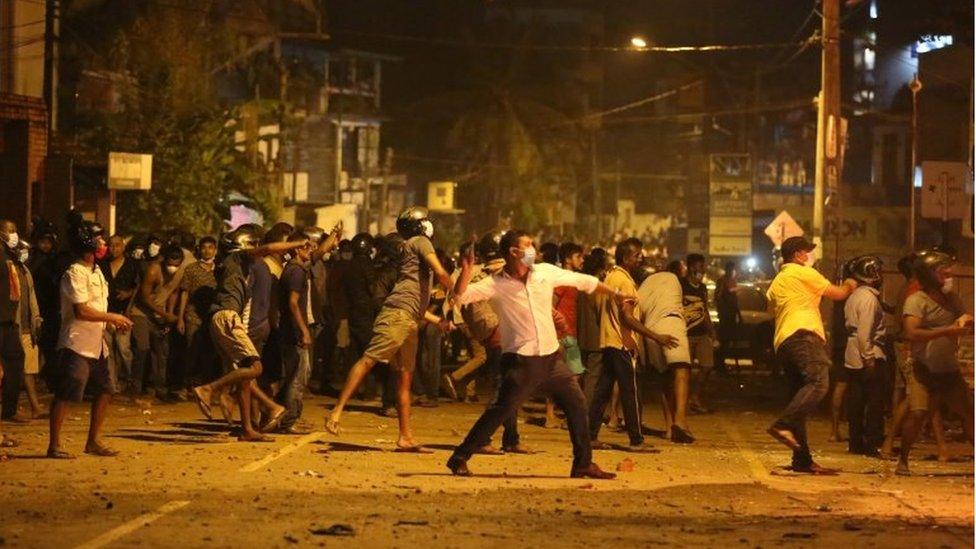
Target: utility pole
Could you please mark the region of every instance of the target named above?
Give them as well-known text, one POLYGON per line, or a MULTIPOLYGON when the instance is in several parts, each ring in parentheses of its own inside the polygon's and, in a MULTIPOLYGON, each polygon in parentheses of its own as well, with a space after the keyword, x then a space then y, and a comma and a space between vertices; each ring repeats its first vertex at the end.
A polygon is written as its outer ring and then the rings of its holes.
POLYGON ((60 0, 47 0, 46 5, 45 34, 44 69, 44 97, 48 111, 49 120, 48 125, 49 132, 53 134, 57 133, 58 127, 58 74, 60 39, 60 0))
POLYGON ((825 190, 829 192, 832 201, 836 201, 839 197, 838 189, 840 176, 839 160, 841 156, 840 125, 840 0, 822 0, 822 85, 818 100, 818 115, 813 222, 813 237, 818 240, 823 238, 824 222, 825 190))
POLYGON ((911 160, 909 178, 910 201, 909 240, 909 249, 914 251, 916 238, 916 201, 915 174, 918 164, 917 152, 918 144, 918 95, 922 88, 922 83, 919 79, 916 73, 913 79, 909 85, 912 95, 911 139, 911 160))

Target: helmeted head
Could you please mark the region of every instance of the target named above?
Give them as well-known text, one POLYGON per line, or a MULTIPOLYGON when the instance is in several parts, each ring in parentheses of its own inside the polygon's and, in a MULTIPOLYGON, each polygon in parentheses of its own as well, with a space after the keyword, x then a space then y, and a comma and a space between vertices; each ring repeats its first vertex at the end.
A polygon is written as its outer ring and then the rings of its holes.
POLYGON ((354 256, 364 256, 368 257, 372 254, 374 247, 374 238, 369 233, 363 232, 364 233, 359 233, 354 236, 351 241, 352 252, 354 256))
POLYGON ((880 286, 883 278, 883 262, 879 257, 871 255, 862 255, 849 260, 845 266, 845 276, 855 279, 859 283, 877 287, 880 286))
POLYGON ((429 212, 427 208, 419 206, 412 206, 402 211, 397 217, 396 226, 398 232, 402 237, 406 239, 422 235, 432 239, 434 227, 429 217, 429 212))
POLYGON ((951 269, 955 262, 955 257, 945 252, 937 250, 927 250, 919 252, 913 264, 913 273, 925 291, 933 291, 943 289, 951 281, 952 275, 951 269))
POLYGON ((221 236, 220 243, 220 250, 222 254, 227 254, 256 248, 260 243, 264 235, 264 229, 259 225, 250 223, 241 225, 235 229, 225 233, 221 236))
POLYGON ((482 236, 478 242, 475 251, 479 258, 485 262, 491 261, 500 257, 499 246, 504 232, 500 231, 492 231, 482 236))
POLYGON ((94 222, 88 221, 81 221, 68 229, 68 243, 70 248, 73 253, 79 256, 83 256, 89 253, 95 254, 100 249, 105 247, 104 238, 104 231, 100 225, 94 222))

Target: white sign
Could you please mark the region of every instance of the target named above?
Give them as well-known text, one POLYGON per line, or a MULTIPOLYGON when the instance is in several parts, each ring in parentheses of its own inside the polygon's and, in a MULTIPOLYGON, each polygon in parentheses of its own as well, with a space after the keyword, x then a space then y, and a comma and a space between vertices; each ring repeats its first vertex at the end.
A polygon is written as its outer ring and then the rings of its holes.
POLYGON ((803 236, 804 232, 802 228, 787 211, 784 210, 767 226, 764 232, 772 241, 775 247, 779 248, 786 239, 795 236, 803 236))
POLYGON ((435 181, 428 183, 428 197, 427 206, 428 210, 438 212, 450 212, 455 210, 455 191, 456 183, 451 181, 435 181))
POLYGON ((152 154, 141 154, 114 152, 109 152, 108 188, 115 190, 150 190, 152 181, 152 154))
POLYGON ((965 193, 965 189, 969 174, 968 166, 964 163, 958 162, 945 162, 927 161, 922 163, 921 217, 946 220, 964 218, 968 212, 968 203, 965 193))

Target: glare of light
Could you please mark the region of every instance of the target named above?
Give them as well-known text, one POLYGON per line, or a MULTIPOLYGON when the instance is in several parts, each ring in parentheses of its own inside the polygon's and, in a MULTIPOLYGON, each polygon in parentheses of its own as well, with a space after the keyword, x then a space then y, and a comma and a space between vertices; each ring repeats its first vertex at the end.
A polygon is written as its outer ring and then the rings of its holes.
POLYGON ((916 166, 914 170, 913 183, 915 188, 922 188, 923 184, 923 171, 921 166, 916 166))
POLYGON ((871 0, 869 11, 869 15, 871 19, 878 19, 878 11, 877 0, 871 0))
POLYGON ((951 35, 929 35, 923 37, 915 43, 915 52, 919 54, 925 53, 952 46, 954 42, 954 37, 951 35))
POLYGON ((636 48, 641 49, 647 48, 647 43, 645 39, 639 36, 636 36, 631 38, 630 42, 632 46, 636 48))
POLYGON ((748 257, 745 262, 746 266, 749 270, 753 270, 757 267, 758 263, 757 259, 754 257, 748 257))

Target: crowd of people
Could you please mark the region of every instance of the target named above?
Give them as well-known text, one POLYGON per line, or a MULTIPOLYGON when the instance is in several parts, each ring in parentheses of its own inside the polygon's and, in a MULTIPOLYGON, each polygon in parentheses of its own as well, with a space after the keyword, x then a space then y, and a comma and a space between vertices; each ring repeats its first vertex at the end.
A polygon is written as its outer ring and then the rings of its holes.
MULTIPOLYGON (((341 223, 332 228, 243 225, 218 236, 193 237, 178 231, 140 237, 107 236, 101 226, 71 213, 64 240, 52 224, 37 220, 25 240, 14 223, 0 220, 0 377, 3 422, 24 422, 50 416, 49 458, 72 458, 59 434, 70 404, 91 397, 91 424, 84 452, 99 456, 117 455, 99 436, 110 400, 195 401, 206 418, 239 422, 241 441, 270 442, 273 434, 308 434, 315 419, 303 418, 303 396, 309 390, 338 397, 325 422, 327 432, 340 437, 343 412, 352 398, 379 399, 383 415, 399 418, 396 452, 428 453, 411 429, 412 406, 436 406, 440 397, 477 402, 477 383, 487 378, 495 388, 485 410, 446 464, 455 475, 471 475, 466 462, 475 454, 533 453, 520 439, 517 416, 525 401, 540 394, 547 398, 546 427, 567 427, 573 448, 572 477, 614 478, 593 462, 592 450, 612 447, 598 438, 604 424, 626 433, 630 443, 618 448, 632 452, 657 452, 644 435, 639 375, 656 372, 662 380, 666 438, 677 444, 695 443, 688 415, 710 411, 705 389, 713 370, 721 366, 741 320, 735 262, 728 263, 711 293, 706 283, 706 257, 693 253, 657 272, 647 266, 645 242, 633 237, 616 242, 612 252, 571 242, 536 244, 525 231, 490 232, 463 245, 455 256, 433 246, 434 225, 425 208, 412 206, 398 215, 396 232, 376 237, 363 232, 343 241, 341 223), (448 373, 441 368, 447 349, 462 361, 448 373), (49 411, 44 412, 39 395, 42 384, 54 395, 49 411), (500 449, 490 441, 499 427, 503 429, 500 449), (19 407, 21 392, 26 392, 26 410, 19 407)), ((967 436, 972 440, 971 392, 959 371, 958 340, 973 334, 973 317, 965 313, 952 282, 954 257, 931 249, 905 258, 899 265, 909 284, 894 306, 881 301, 882 261, 870 255, 851 259, 836 285, 814 269, 814 244, 795 236, 781 246, 782 265, 765 295, 775 319, 774 357, 792 381, 792 400, 767 433, 793 451, 792 470, 814 474, 834 474, 813 460, 805 423, 829 391, 831 376, 847 407, 850 452, 875 456, 891 455, 895 436, 902 435, 897 472, 909 474, 908 454, 929 416, 940 434, 943 407, 962 417, 967 436), (838 361, 832 361, 820 308, 822 298, 843 303, 833 338, 844 342, 838 361), (898 334, 887 333, 887 314, 897 315, 898 334), (885 409, 893 414, 886 437, 885 409)), ((15 447, 18 442, 4 433, 2 447, 15 447)))

